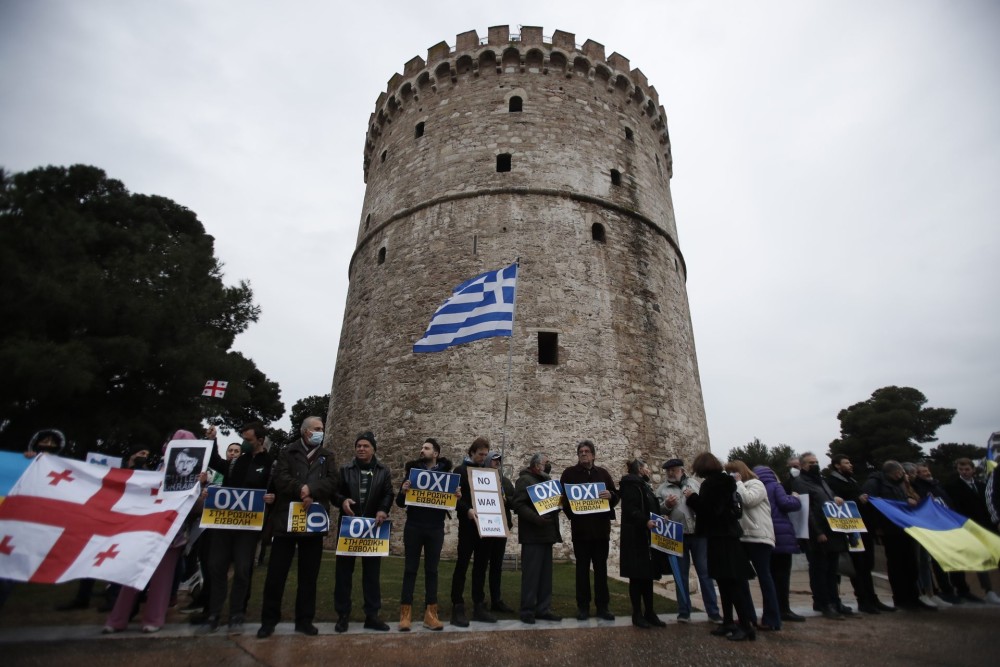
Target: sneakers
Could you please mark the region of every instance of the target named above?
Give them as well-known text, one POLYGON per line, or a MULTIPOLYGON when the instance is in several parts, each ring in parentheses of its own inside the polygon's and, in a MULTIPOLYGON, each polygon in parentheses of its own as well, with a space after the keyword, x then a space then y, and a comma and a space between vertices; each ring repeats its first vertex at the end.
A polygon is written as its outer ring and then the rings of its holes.
POLYGON ((159 632, 161 628, 159 626, 147 625, 143 625, 141 629, 142 632, 148 634, 159 632))
POLYGON ((485 603, 475 603, 472 618, 473 621, 485 623, 496 623, 497 619, 489 612, 485 603))
POLYGON ((678 614, 676 619, 678 623, 690 623, 690 614, 678 614))
POLYGON ((114 634, 122 631, 109 625, 105 625, 102 629, 101 634, 114 634))
POLYGON ((920 603, 926 606, 937 608, 937 605, 932 598, 928 595, 921 595, 918 599, 920 603))
POLYGON ((993 591, 990 591, 986 593, 985 599, 987 603, 995 605, 1000 605, 1000 595, 993 591))
POLYGON ((387 631, 391 628, 386 623, 376 616, 370 616, 365 618, 363 628, 379 631, 387 631))
POLYGON ((932 595, 928 597, 936 606, 941 607, 950 607, 953 605, 940 597, 936 595, 932 595))
MULTIPOLYGON (((723 618, 720 614, 717 613, 713 614, 708 614, 708 618, 712 623, 721 625, 723 622, 723 618)), ((789 618, 785 620, 790 620, 789 618)))

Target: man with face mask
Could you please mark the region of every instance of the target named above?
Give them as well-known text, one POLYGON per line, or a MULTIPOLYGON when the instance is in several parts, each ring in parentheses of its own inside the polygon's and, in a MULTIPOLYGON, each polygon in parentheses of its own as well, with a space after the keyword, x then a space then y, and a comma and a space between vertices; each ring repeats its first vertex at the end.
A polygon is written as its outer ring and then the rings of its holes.
POLYGON ((321 503, 328 512, 330 501, 335 498, 337 486, 337 472, 333 452, 322 446, 324 437, 322 420, 314 415, 303 420, 300 430, 301 437, 284 448, 280 453, 273 467, 272 476, 276 496, 272 508, 271 519, 274 535, 263 594, 262 611, 262 624, 257 633, 257 638, 266 638, 272 635, 281 617, 281 604, 288 573, 293 558, 298 550, 298 581, 295 608, 295 631, 310 636, 319 634, 314 624, 317 580, 322 558, 324 534, 318 533, 289 533, 287 527, 290 502, 301 502, 305 504, 321 503))
POLYGON ((667 479, 656 489, 656 495, 666 516, 671 520, 683 524, 684 528, 683 542, 685 555, 679 559, 681 581, 675 582, 678 595, 678 622, 690 623, 691 603, 687 583, 689 579, 690 566, 693 559, 698 579, 702 597, 709 619, 716 623, 722 623, 715 588, 715 583, 708 573, 707 548, 707 538, 695 535, 696 519, 694 512, 687 504, 688 497, 698 493, 700 486, 699 480, 686 476, 683 461, 674 457, 663 464, 667 479))
POLYGON ((553 544, 562 541, 559 526, 559 512, 553 512, 540 516, 528 494, 527 487, 550 480, 551 465, 548 455, 536 452, 531 458, 528 466, 521 471, 515 486, 513 505, 519 518, 518 539, 521 546, 522 569, 520 618, 523 623, 534 624, 536 620, 561 621, 561 617, 551 612, 552 592, 553 544))
POLYGON ((605 483, 605 490, 600 493, 600 497, 609 501, 610 511, 599 514, 573 515, 567 497, 563 496, 563 509, 570 520, 574 554, 576 562, 576 584, 577 620, 589 619, 589 608, 591 600, 590 571, 593 565, 594 579, 593 591, 597 618, 610 621, 616 619, 609 609, 610 598, 607 581, 607 566, 611 530, 610 523, 615 517, 614 509, 619 501, 619 495, 613 479, 605 468, 595 465, 596 445, 590 440, 582 440, 577 445, 578 464, 565 469, 560 479, 561 484, 605 483))
POLYGON ((809 495, 809 538, 806 544, 806 553, 809 566, 809 576, 815 611, 820 611, 824 618, 832 620, 844 620, 845 615, 852 615, 854 611, 841 602, 838 589, 839 580, 838 571, 839 554, 847 551, 847 540, 843 534, 832 531, 823 512, 823 504, 827 502, 843 503, 843 499, 835 495, 821 475, 817 458, 811 451, 800 454, 801 474, 792 481, 792 490, 803 496, 809 495))

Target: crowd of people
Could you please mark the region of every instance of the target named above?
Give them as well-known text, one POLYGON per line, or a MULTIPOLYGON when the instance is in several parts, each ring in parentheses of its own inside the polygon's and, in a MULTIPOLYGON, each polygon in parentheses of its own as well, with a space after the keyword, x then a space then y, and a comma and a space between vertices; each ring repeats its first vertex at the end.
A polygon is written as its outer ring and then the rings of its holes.
MULTIPOLYGON (((875 615, 899 610, 932 611, 958 603, 1000 603, 987 573, 976 573, 985 597, 973 595, 962 572, 946 573, 922 547, 872 505, 870 498, 886 498, 915 506, 928 495, 995 532, 1000 532, 1000 485, 996 470, 984 483, 969 458, 956 461, 957 479, 942 486, 926 465, 888 461, 859 485, 849 457, 837 454, 824 474, 814 453, 807 452, 788 460, 789 474, 783 481, 772 469, 735 460, 724 463, 707 451, 693 459, 690 477, 680 457, 663 462, 664 480, 654 491, 649 463, 639 458, 629 461, 617 485, 611 472, 596 464, 598 446, 586 439, 576 445, 577 463, 562 471, 561 484, 599 483, 606 510, 576 514, 565 495, 559 511, 539 513, 528 488, 551 481, 552 465, 546 452, 533 453, 512 482, 502 471, 502 457, 483 436, 472 441, 461 464, 454 468, 435 438, 424 439, 415 459, 405 464, 403 483, 394 491, 391 470, 377 457, 377 438, 369 431, 356 436, 352 458, 339 466, 326 446, 322 418, 310 416, 303 421, 297 439, 280 448, 269 448, 263 425, 254 421, 239 430, 244 442, 229 444, 224 457, 212 446, 209 467, 220 476, 215 483, 225 487, 263 490, 268 513, 262 530, 198 529, 198 506, 170 546, 145 591, 111 585, 105 633, 121 632, 142 606, 141 627, 146 633, 159 630, 182 582, 194 571, 201 573, 200 595, 187 608, 206 635, 220 630, 228 594, 228 632, 243 633, 255 560, 269 549, 258 638, 271 637, 282 618, 282 600, 293 559, 298 561, 293 628, 304 635, 315 635, 317 582, 322 560, 324 533, 287 531, 291 503, 320 504, 328 512, 386 522, 394 503, 405 510, 404 563, 398 630, 412 629, 415 586, 422 560, 424 572, 423 627, 437 632, 446 626, 438 600, 439 568, 449 510, 406 504, 411 469, 457 473, 457 559, 451 583, 450 624, 497 623, 496 612, 516 613, 523 624, 563 620, 553 610, 553 546, 562 541, 560 513, 568 518, 575 564, 576 618, 613 620, 607 574, 613 523, 620 511, 619 575, 627 580, 633 625, 643 630, 666 625, 654 608, 654 581, 672 575, 677 593, 677 623, 691 622, 691 565, 708 619, 716 624, 712 634, 734 641, 754 641, 758 632, 780 631, 786 622, 799 623, 806 619, 792 610, 789 599, 793 554, 805 552, 814 610, 826 619, 839 621, 859 613, 875 615), (507 537, 481 537, 467 471, 487 467, 496 468, 510 528, 516 514, 521 574, 519 607, 513 608, 502 598, 501 581, 507 537), (856 501, 868 528, 852 550, 849 535, 832 529, 822 510, 824 503, 840 504, 856 501), (683 530, 683 555, 670 555, 652 548, 653 514, 678 522, 683 530), (876 541, 884 547, 893 605, 879 600, 873 581, 876 541), (807 534, 798 533, 791 520, 808 496, 807 534), (854 609, 843 601, 841 577, 849 579, 858 605, 854 609), (748 583, 756 578, 763 604, 759 618, 748 583), (466 609, 465 588, 470 566, 472 609, 466 609)), ((381 557, 361 558, 364 628, 387 632, 391 627, 381 617, 381 557)), ((337 555, 334 578, 335 632, 349 630, 357 556, 337 555)), ((59 454, 66 441, 60 432, 50 431, 32 440, 27 456, 43 451, 59 454)), ((88 605, 94 581, 84 580, 66 610, 88 605)), ((135 448, 124 466, 142 470, 150 459, 149 449, 135 448)), ((191 432, 177 431, 171 440, 196 439, 191 432)), ((213 427, 205 439, 217 438, 213 427)))

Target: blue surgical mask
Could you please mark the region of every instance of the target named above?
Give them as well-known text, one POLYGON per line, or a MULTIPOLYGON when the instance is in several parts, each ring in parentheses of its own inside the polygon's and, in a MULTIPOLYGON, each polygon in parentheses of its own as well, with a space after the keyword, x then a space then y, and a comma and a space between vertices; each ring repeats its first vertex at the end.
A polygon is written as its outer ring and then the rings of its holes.
POLYGON ((320 432, 314 432, 310 433, 309 438, 309 443, 314 446, 322 444, 324 438, 324 434, 321 430, 320 432))

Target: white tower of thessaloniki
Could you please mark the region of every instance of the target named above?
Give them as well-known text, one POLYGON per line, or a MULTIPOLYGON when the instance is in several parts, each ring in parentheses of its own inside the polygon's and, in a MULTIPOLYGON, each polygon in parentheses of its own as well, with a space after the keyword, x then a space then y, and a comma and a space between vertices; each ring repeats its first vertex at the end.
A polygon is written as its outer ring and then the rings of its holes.
POLYGON ((335 370, 327 433, 340 461, 351 458, 355 433, 371 428, 378 440, 378 457, 392 467, 397 490, 405 461, 413 459, 425 437, 434 436, 457 466, 474 438, 485 435, 500 449, 507 381, 508 343, 513 344, 504 465, 516 474, 534 451, 548 452, 557 472, 576 462, 575 443, 587 437, 597 444, 597 461, 619 478, 628 459, 641 455, 657 467, 667 457, 690 458, 710 447, 685 284, 687 269, 678 241, 670 187, 672 160, 665 112, 645 75, 618 52, 606 57, 604 46, 591 40, 577 46, 575 35, 557 30, 548 38, 540 27, 522 27, 519 36, 498 25, 483 39, 474 31, 458 34, 454 50, 444 41, 429 48, 426 60, 416 56, 389 80, 369 121, 364 154, 365 198, 349 272, 350 284, 335 370), (479 274, 511 264, 520 257, 513 337, 481 340, 433 354, 411 353, 433 314, 457 285, 479 274))

